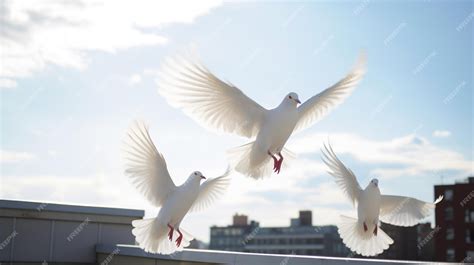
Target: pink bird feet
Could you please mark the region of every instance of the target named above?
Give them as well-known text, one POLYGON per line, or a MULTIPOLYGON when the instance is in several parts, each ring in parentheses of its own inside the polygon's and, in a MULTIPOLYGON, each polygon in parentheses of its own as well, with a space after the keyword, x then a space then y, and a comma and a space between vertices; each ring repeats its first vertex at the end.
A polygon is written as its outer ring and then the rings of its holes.
POLYGON ((174 229, 171 225, 168 224, 168 226, 170 230, 168 234, 168 237, 171 242, 172 240, 174 229))
POLYGON ((183 238, 183 234, 179 231, 179 228, 178 230, 179 236, 176 240, 175 242, 177 247, 179 247, 181 244, 183 238))
POLYGON ((281 169, 281 166, 283 161, 283 157, 280 151, 278 154, 280 158, 281 159, 277 159, 270 151, 266 152, 271 156, 274 162, 274 166, 273 169, 275 173, 279 174, 281 169))
MULTIPOLYGON (((375 225, 375 227, 373 231, 373 233, 376 237, 378 233, 378 225, 375 225)), ((365 232, 369 231, 368 230, 368 228, 365 222, 363 222, 364 233, 365 232)))
MULTIPOLYGON (((175 242, 177 247, 179 247, 181 244, 183 238, 183 234, 178 230, 180 229, 176 229, 176 230, 179 234, 179 235, 175 242)), ((173 228, 169 223, 168 226, 168 227, 170 230, 168 234, 168 237, 170 241, 174 240, 172 239, 174 230, 174 226, 173 228)))

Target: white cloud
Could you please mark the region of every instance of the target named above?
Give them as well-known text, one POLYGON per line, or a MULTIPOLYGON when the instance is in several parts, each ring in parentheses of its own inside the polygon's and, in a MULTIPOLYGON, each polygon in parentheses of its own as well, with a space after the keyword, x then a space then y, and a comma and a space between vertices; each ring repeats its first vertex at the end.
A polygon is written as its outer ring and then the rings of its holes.
MULTIPOLYGON (((348 153, 360 161, 374 164, 381 163, 389 165, 391 167, 382 167, 378 165, 371 173, 383 178, 395 177, 414 176, 425 174, 430 174, 435 171, 452 170, 463 172, 465 174, 472 174, 474 163, 466 158, 461 154, 455 151, 445 148, 439 147, 431 143, 425 138, 417 136, 413 134, 387 140, 372 140, 354 134, 338 133, 333 133, 329 138, 334 150, 338 154, 348 153)), ((291 145, 292 150, 298 153, 302 154, 318 153, 322 144, 328 140, 328 134, 317 133, 297 138, 291 145), (307 144, 309 143, 318 143, 316 144, 307 144)))
MULTIPOLYGON (((350 154, 360 161, 370 163, 384 163, 382 164, 392 165, 388 168, 378 166, 371 172, 379 177, 393 177, 414 176, 435 171, 452 170, 460 171, 466 174, 472 174, 474 162, 467 159, 461 154, 446 148, 439 147, 431 143, 425 138, 417 136, 413 134, 387 140, 372 140, 352 134, 342 133, 333 133, 329 138, 335 152, 339 154, 345 153, 350 154)), ((293 150, 299 153, 314 153, 318 152, 323 142, 326 142, 328 138, 327 134, 316 133, 301 137, 297 139, 293 142, 293 150), (307 143, 319 143, 313 145, 307 143)))
POLYGON ((433 135, 434 137, 443 138, 449 137, 451 134, 451 132, 446 130, 435 130, 433 133, 433 135))
POLYGON ((35 158, 35 155, 32 154, 27 152, 20 152, 14 151, 0 150, 0 163, 12 163, 24 161, 29 160, 35 158))
POLYGON ((17 82, 15 80, 4 78, 0 78, 0 89, 8 89, 17 87, 17 82))
POLYGON ((7 0, 1 2, 0 13, 0 41, 2 45, 2 66, 0 70, 0 77, 12 79, 29 76, 51 64, 63 67, 82 69, 89 63, 85 52, 92 51, 100 51, 112 53, 132 47, 147 45, 160 45, 167 42, 167 38, 152 31, 172 23, 192 23, 198 16, 208 13, 210 9, 219 5, 221 1, 193 1, 184 3, 183 1, 156 1, 134 0, 102 1, 96 0, 74 1, 44 0, 32 4, 28 1, 15 1, 7 0))

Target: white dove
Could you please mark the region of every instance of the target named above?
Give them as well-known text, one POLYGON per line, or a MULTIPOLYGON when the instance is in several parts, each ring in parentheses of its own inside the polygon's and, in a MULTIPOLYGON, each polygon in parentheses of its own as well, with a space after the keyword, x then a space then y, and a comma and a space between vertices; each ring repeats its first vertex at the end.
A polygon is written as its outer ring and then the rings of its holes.
POLYGON ((334 177, 337 184, 349 198, 354 205, 357 204, 358 219, 341 215, 341 223, 337 225, 339 233, 344 243, 353 251, 364 256, 374 256, 380 254, 394 242, 384 231, 380 229, 380 221, 398 226, 412 226, 417 224, 424 218, 430 215, 432 209, 434 209, 436 204, 441 201, 443 197, 441 196, 433 203, 425 202, 414 198, 401 196, 387 195, 381 195, 378 185, 378 179, 372 179, 365 189, 361 188, 353 172, 342 163, 335 154, 330 145, 327 148, 326 144, 322 150, 323 160, 330 170, 327 172, 334 177))
POLYGON ((141 219, 132 221, 134 228, 132 232, 140 246, 147 252, 165 254, 170 254, 176 251, 181 251, 193 238, 179 226, 188 211, 199 210, 206 207, 224 192, 229 183, 228 171, 222 176, 205 181, 201 186, 200 181, 206 178, 198 171, 193 172, 183 184, 179 186, 175 185, 167 169, 166 163, 162 155, 157 150, 150 137, 147 126, 137 121, 129 130, 125 147, 126 173, 132 180, 135 186, 154 206, 161 207, 156 218, 141 219), (174 244, 173 239, 176 231, 178 235, 174 244))
POLYGON ((279 174, 283 160, 282 152, 287 156, 292 154, 284 146, 291 134, 309 127, 322 118, 335 107, 343 102, 363 76, 365 72, 365 57, 362 53, 354 69, 345 77, 337 83, 309 99, 299 107, 296 106, 301 103, 297 94, 293 92, 286 95, 277 107, 269 110, 264 108, 247 96, 239 89, 233 85, 220 80, 198 62, 187 60, 180 57, 166 61, 160 73, 159 92, 173 106, 181 109, 191 117, 210 127, 249 138, 256 137, 254 141, 233 149, 229 151, 230 161, 235 170, 243 174, 257 179, 271 174, 269 162, 273 159, 273 170, 279 174))

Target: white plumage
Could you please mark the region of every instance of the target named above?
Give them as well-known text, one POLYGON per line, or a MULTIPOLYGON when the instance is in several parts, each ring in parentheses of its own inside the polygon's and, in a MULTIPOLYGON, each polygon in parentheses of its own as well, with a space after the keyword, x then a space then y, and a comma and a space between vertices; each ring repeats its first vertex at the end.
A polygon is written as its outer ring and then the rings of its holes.
POLYGON ((135 122, 133 126, 129 129, 124 150, 125 154, 126 166, 125 172, 131 179, 136 188, 156 207, 161 207, 157 217, 132 221, 133 228, 132 232, 138 243, 146 252, 168 254, 182 250, 194 238, 180 227, 181 222, 188 211, 200 210, 211 204, 218 196, 222 194, 229 184, 229 170, 222 176, 207 180, 200 186, 200 180, 206 178, 198 171, 193 172, 182 185, 176 186, 170 176, 163 156, 158 151, 152 141, 146 125, 140 122, 135 122))
POLYGON ((247 96, 235 86, 220 80, 198 62, 189 60, 179 57, 167 60, 160 74, 159 93, 164 96, 172 106, 183 109, 183 111, 200 123, 208 127, 250 138, 255 138, 254 141, 233 149, 229 151, 230 161, 235 170, 245 175, 255 178, 260 178, 271 174, 271 162, 273 158, 273 171, 279 173, 284 156, 292 154, 283 148, 293 131, 299 131, 311 126, 344 101, 362 78, 365 72, 365 56, 362 55, 353 69, 348 75, 334 85, 309 99, 299 107, 296 106, 301 103, 296 93, 289 93, 276 108, 268 110, 264 108, 247 96))
POLYGON ((394 225, 401 226, 412 226, 418 223, 424 218, 430 215, 436 204, 442 200, 442 195, 433 203, 421 201, 413 198, 400 196, 386 195, 381 195, 378 186, 378 179, 373 179, 365 189, 361 188, 353 172, 344 165, 338 158, 330 146, 325 145, 322 151, 323 156, 323 160, 330 170, 329 173, 334 177, 336 182, 353 204, 357 205, 358 217, 357 219, 345 216, 341 216, 341 222, 338 226, 339 233, 345 244, 353 251, 364 256, 374 256, 380 254, 394 242, 385 232, 380 229, 380 221, 394 225))

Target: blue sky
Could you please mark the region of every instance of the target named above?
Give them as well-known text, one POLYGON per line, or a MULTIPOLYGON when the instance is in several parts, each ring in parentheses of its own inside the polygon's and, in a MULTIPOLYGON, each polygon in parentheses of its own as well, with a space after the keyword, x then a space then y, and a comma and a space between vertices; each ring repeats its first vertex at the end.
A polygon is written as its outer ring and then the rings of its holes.
POLYGON ((131 186, 123 173, 120 146, 127 128, 135 118, 143 119, 149 124, 155 143, 167 160, 170 171, 179 184, 192 170, 199 170, 210 176, 222 173, 227 164, 224 151, 249 140, 206 130, 180 111, 169 106, 157 92, 157 73, 164 58, 194 49, 208 68, 221 78, 230 81, 266 108, 275 107, 288 91, 297 92, 303 101, 338 81, 349 71, 361 50, 368 56, 368 72, 356 90, 345 102, 316 125, 292 138, 287 146, 299 155, 291 168, 266 180, 256 182, 237 175, 225 197, 208 210, 188 216, 183 225, 200 239, 208 240, 208 225, 229 223, 233 212, 245 213, 265 225, 286 225, 299 209, 312 209, 315 223, 336 223, 338 214, 351 212, 351 207, 321 164, 319 149, 328 136, 336 152, 358 176, 364 187, 372 177, 379 177, 382 192, 407 195, 433 201, 433 184, 455 182, 473 173, 473 4, 469 1, 449 1, 378 2, 370 1, 330 2, 202 3, 183 10, 179 4, 167 5, 156 3, 151 7, 136 1, 104 5, 85 2, 76 6, 46 0, 35 6, 6 1, 1 18, 5 26, 1 32, 2 58, 0 75, 1 113, 1 179, 0 194, 2 198, 142 208, 151 216, 157 213, 131 186))

